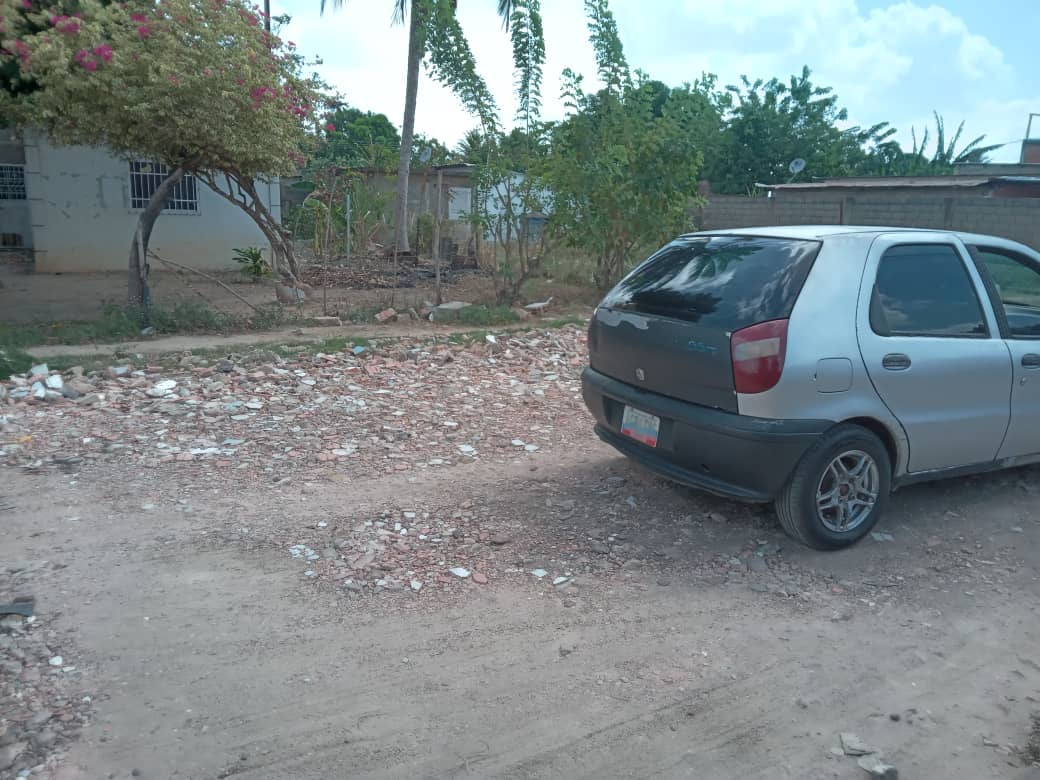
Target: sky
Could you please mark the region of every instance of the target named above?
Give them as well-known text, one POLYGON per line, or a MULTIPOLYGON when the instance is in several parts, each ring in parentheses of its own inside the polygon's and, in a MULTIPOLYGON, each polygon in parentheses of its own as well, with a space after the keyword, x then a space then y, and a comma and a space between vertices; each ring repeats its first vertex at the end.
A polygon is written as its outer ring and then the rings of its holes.
MULTIPOLYGON (((854 125, 866 126, 885 120, 899 130, 898 140, 909 146, 911 128, 934 126, 933 109, 945 118, 948 131, 965 121, 964 141, 985 133, 987 143, 1007 144, 990 156, 994 162, 1016 162, 1030 112, 1040 112, 1040 64, 1035 36, 1040 21, 1038 0, 943 0, 933 3, 875 0, 614 0, 611 4, 630 67, 671 85, 692 81, 703 72, 717 73, 721 84, 736 83, 741 76, 785 79, 808 64, 815 84, 833 87, 854 125)), ((281 33, 307 55, 323 59, 319 71, 353 107, 384 113, 400 128, 405 90, 406 28, 391 24, 392 0, 346 0, 336 9, 329 0, 324 16, 319 13, 319 0, 272 0, 272 14, 288 13, 293 21, 281 33)), ((543 119, 561 119, 566 112, 559 94, 564 67, 585 75, 586 88, 596 89, 594 57, 588 39, 582 0, 541 0, 547 50, 543 86, 543 119)), ((502 120, 509 126, 516 112, 510 43, 496 12, 498 0, 459 0, 458 16, 482 73, 499 105, 502 120)), ((447 89, 423 75, 418 89, 416 130, 452 146, 477 123, 447 89)), ((1031 134, 1040 138, 1039 117, 1031 134)))

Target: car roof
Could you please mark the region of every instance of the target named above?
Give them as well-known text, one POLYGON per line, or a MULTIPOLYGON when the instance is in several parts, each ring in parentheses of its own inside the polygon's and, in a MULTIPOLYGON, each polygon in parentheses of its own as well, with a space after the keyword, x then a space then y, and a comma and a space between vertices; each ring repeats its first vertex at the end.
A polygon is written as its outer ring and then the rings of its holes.
POLYGON ((1030 248, 1020 242, 996 236, 959 231, 928 228, 840 225, 790 225, 786 226, 763 226, 703 231, 686 234, 682 237, 731 235, 738 236, 756 236, 808 240, 821 240, 831 237, 853 235, 868 238, 883 234, 900 233, 921 233, 954 235, 967 243, 989 242, 997 245, 1030 248))
POLYGON ((913 228, 902 228, 877 226, 829 225, 787 225, 783 226, 760 226, 701 231, 686 235, 722 235, 757 236, 811 240, 822 239, 838 235, 859 234, 878 234, 894 232, 951 232, 948 231, 913 228))

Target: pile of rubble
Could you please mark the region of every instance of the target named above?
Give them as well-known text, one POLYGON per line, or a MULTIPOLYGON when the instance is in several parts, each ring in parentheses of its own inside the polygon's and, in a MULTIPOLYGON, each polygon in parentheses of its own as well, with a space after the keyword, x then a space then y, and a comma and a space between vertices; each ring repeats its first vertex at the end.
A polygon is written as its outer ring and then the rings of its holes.
POLYGON ((262 349, 214 360, 185 354, 173 367, 122 363, 89 374, 76 367, 62 375, 41 364, 28 373, 0 383, 0 461, 28 466, 50 460, 87 466, 92 460, 127 461, 149 469, 172 463, 191 470, 203 481, 226 479, 228 470, 260 475, 277 482, 297 472, 317 472, 330 467, 358 477, 440 468, 475 459, 528 457, 566 436, 572 422, 588 426, 580 398, 580 370, 585 361, 584 330, 572 325, 556 330, 488 337, 466 344, 443 338, 355 345, 333 354, 299 352, 299 348, 262 349))
POLYGON ((82 670, 62 647, 61 639, 37 617, 5 613, 0 619, 0 778, 42 777, 48 775, 60 762, 65 746, 76 738, 91 716, 93 706, 91 693, 84 689, 82 670))

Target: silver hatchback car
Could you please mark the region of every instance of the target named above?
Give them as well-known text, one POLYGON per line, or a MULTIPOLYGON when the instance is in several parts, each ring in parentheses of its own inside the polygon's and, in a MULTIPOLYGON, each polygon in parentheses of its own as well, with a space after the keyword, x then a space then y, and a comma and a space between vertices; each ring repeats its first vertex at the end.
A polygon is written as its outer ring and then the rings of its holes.
POLYGON ((893 489, 911 483, 1040 462, 1040 253, 1007 239, 955 232, 844 226, 802 226, 747 229, 686 234, 659 250, 622 280, 598 306, 589 328, 590 365, 583 373, 583 394, 600 438, 654 471, 674 481, 727 497, 760 502, 774 501, 783 529, 805 544, 822 549, 844 547, 862 538, 877 522, 893 489))

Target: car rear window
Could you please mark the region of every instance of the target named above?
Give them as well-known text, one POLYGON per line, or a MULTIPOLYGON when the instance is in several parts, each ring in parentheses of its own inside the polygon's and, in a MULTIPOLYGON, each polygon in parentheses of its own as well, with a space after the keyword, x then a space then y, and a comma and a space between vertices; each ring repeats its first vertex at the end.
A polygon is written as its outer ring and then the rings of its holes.
POLYGON ((614 309, 636 312, 716 326, 729 332, 760 322, 788 317, 820 248, 820 242, 777 238, 737 236, 703 236, 677 239, 654 254, 619 283, 605 298, 602 305, 614 309))

